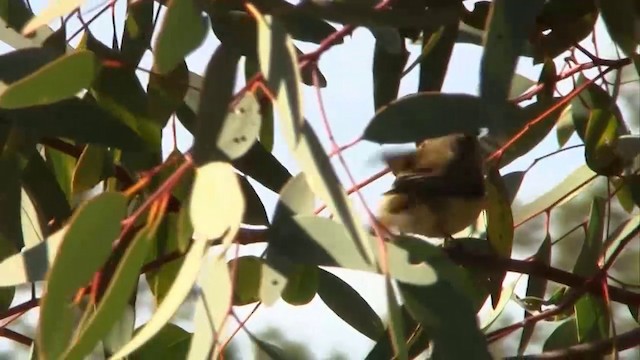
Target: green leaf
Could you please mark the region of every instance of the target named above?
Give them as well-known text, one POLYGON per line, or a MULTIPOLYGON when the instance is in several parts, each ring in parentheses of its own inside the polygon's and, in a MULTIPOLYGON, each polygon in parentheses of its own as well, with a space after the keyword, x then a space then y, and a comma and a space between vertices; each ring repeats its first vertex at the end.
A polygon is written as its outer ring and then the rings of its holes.
MULTIPOLYGON (((497 169, 492 169, 487 176, 486 186, 488 202, 486 207, 487 235, 488 240, 496 254, 500 257, 507 259, 511 257, 514 237, 513 217, 510 203, 505 183, 497 169)), ((492 277, 492 283, 496 285, 491 289, 492 303, 495 309, 498 304, 506 271, 498 272, 492 277)))
POLYGON ((205 303, 201 296, 197 298, 195 305, 195 309, 193 317, 194 328, 194 332, 189 345, 188 351, 187 360, 196 360, 211 357, 214 340, 215 335, 209 320, 205 303))
POLYGON ((634 0, 619 0, 617 1, 597 1, 600 12, 606 26, 609 34, 613 40, 623 52, 627 56, 637 53, 637 48, 640 43, 640 34, 637 29, 640 14, 638 11, 638 2, 634 0))
POLYGON ((235 168, 250 177, 254 179, 267 188, 278 194, 282 188, 291 177, 290 173, 284 165, 260 143, 256 142, 242 157, 235 159, 232 163, 235 168))
POLYGON ((389 311, 389 327, 388 329, 395 355, 394 358, 396 357, 401 360, 406 360, 408 357, 405 341, 405 333, 399 304, 397 300, 395 292, 389 277, 385 277, 385 286, 389 311))
POLYGON ((530 40, 533 50, 534 63, 539 63, 543 61, 547 58, 555 58, 588 36, 593 30, 598 16, 598 12, 595 5, 595 1, 591 0, 587 1, 581 0, 553 0, 545 2, 542 13, 537 16, 536 23, 536 33, 531 35, 530 40))
MULTIPOLYGON (((493 132, 500 133, 500 127, 504 126, 498 119, 492 118, 488 105, 478 97, 465 94, 445 94, 438 92, 424 92, 401 98, 378 110, 365 130, 363 137, 367 140, 382 144, 415 142, 426 138, 437 137, 459 132, 475 134, 481 127, 489 128, 489 135, 493 132)), ((506 105, 505 112, 505 118, 513 122, 513 118, 520 118, 520 109, 514 105, 506 105)))
POLYGON ((136 289, 140 271, 150 246, 155 237, 156 225, 152 223, 138 232, 127 248, 118 264, 108 285, 100 301, 94 309, 89 310, 81 324, 64 358, 73 359, 83 359, 93 350, 96 345, 109 331, 124 312, 132 293, 136 289))
POLYGON ((570 174, 566 178, 553 188, 533 201, 520 207, 516 207, 513 212, 514 225, 517 226, 523 222, 551 207, 557 204, 567 197, 568 194, 578 187, 584 186, 598 176, 585 165, 583 165, 570 174))
MULTIPOLYGON (((202 274, 198 283, 201 289, 200 299, 203 301, 206 311, 205 317, 209 323, 210 331, 213 335, 209 339, 210 344, 224 343, 226 340, 223 334, 223 326, 230 315, 232 303, 232 292, 231 275, 223 254, 211 257, 203 264, 202 274)), ((218 352, 219 348, 217 345, 212 354, 212 358, 218 358, 218 352)), ((203 329, 196 329, 195 334, 198 334, 203 329)), ((193 342, 197 338, 195 335, 193 342)), ((193 357, 190 353, 189 358, 193 357)))
POLYGON ((263 265, 263 261, 261 258, 254 256, 244 256, 230 260, 228 264, 234 274, 235 273, 233 295, 233 305, 240 306, 257 302, 260 300, 259 293, 261 274, 263 265))
POLYGON ((377 340, 380 336, 384 334, 384 326, 380 318, 367 302, 347 283, 335 275, 319 268, 318 273, 318 286, 317 293, 324 303, 339 317, 358 331, 372 340, 377 340))
POLYGON ((418 287, 418 286, 399 283, 399 288, 407 308, 414 318, 421 323, 432 337, 433 345, 433 356, 437 358, 458 359, 491 359, 484 335, 479 331, 474 310, 470 300, 465 294, 463 289, 455 279, 448 278, 446 274, 441 274, 437 265, 431 264, 438 273, 438 282, 434 285, 418 287), (464 346, 460 346, 459 339, 464 339, 464 346))
MULTIPOLYGON (((544 298, 548 282, 545 278, 529 276, 527 283, 526 293, 525 297, 544 298)), ((551 257, 551 251, 552 247, 550 235, 548 233, 534 256, 535 261, 541 264, 549 265, 551 257)), ((533 334, 536 323, 534 322, 524 326, 518 347, 518 355, 523 355, 533 334)), ((532 313, 530 311, 524 310, 524 318, 532 317, 532 313)), ((536 310, 541 311, 541 305, 536 310)))
POLYGON ((167 293, 164 300, 158 307, 155 312, 147 323, 137 331, 133 338, 115 354, 109 359, 120 359, 130 354, 144 344, 162 329, 169 321, 187 297, 197 279, 198 274, 202 263, 205 257, 208 246, 207 241, 194 241, 184 258, 183 264, 171 288, 167 293))
POLYGON ((46 145, 44 150, 46 161, 46 165, 55 178, 58 186, 65 197, 66 201, 70 201, 72 198, 72 184, 73 172, 76 166, 77 160, 76 158, 46 145))
POLYGON ((18 2, 11 0, 2 0, 0 3, 0 38, 5 43, 14 49, 18 49, 34 47, 39 47, 46 39, 50 37, 54 30, 47 26, 40 27, 28 36, 24 36, 20 33, 25 24, 33 17, 33 13, 26 3, 22 2, 18 2))
POLYGON ((520 188, 526 173, 525 171, 513 171, 515 172, 508 173, 501 177, 506 191, 509 204, 513 204, 514 201, 520 188))
POLYGON ((487 194, 489 200, 487 206, 487 225, 488 239, 491 244, 498 255, 504 258, 510 258, 512 250, 514 234, 513 219, 511 208, 505 183, 498 171, 494 170, 489 173, 487 180, 487 194))
POLYGON ((183 60, 172 70, 166 74, 162 74, 152 71, 149 76, 149 81, 147 89, 148 95, 148 104, 150 116, 162 127, 166 126, 167 122, 171 116, 182 103, 187 91, 189 85, 188 80, 189 71, 186 64, 183 60))
POLYGON ((71 304, 71 297, 78 288, 86 285, 94 274, 102 265, 110 255, 113 241, 117 239, 120 228, 120 222, 126 211, 126 197, 119 193, 105 192, 86 202, 79 208, 71 219, 67 229, 64 234, 54 262, 47 276, 46 293, 42 300, 37 339, 38 339, 39 353, 58 358, 62 354, 71 338, 73 327, 73 316, 71 304), (87 251, 86 235, 91 234, 91 249, 87 251))
POLYGON ((206 18, 201 16, 201 11, 198 6, 198 3, 192 0, 173 0, 168 3, 167 10, 154 47, 154 68, 163 75, 173 70, 189 53, 198 48, 205 38, 208 26, 206 18))
POLYGON ((294 156, 307 176, 307 181, 314 192, 327 206, 330 211, 337 216, 346 227, 351 239, 363 260, 371 263, 375 263, 373 248, 370 243, 359 218, 355 213, 347 196, 319 140, 307 122, 302 130, 302 138, 295 150, 294 156))
POLYGON ((543 351, 548 351, 564 349, 570 346, 578 344, 577 337, 577 331, 576 322, 572 320, 567 320, 569 321, 565 321, 557 327, 545 341, 543 347, 543 351))
POLYGON ((419 79, 418 92, 429 91, 438 91, 442 88, 450 59, 456 39, 458 35, 458 24, 453 23, 440 28, 437 32, 429 32, 423 31, 423 50, 421 55, 419 79), (428 46, 432 49, 427 50, 428 46))
POLYGON ((374 47, 373 66, 374 109, 378 109, 397 98, 400 83, 404 67, 408 59, 409 54, 403 41, 400 50, 394 53, 388 51, 385 47, 382 41, 378 38, 374 47))
POLYGON ((186 358, 192 334, 186 331, 180 327, 172 323, 168 323, 146 343, 130 355, 130 360, 149 360, 161 358, 167 358, 182 359, 186 358))
POLYGON ((270 16, 263 16, 256 11, 255 15, 258 26, 258 56, 260 68, 275 99, 281 121, 282 129, 285 138, 290 148, 294 149, 300 140, 301 132, 305 121, 302 115, 302 98, 299 87, 300 77, 296 55, 292 40, 279 20, 270 16))
MULTIPOLYGON (((214 52, 209 62, 205 73, 204 84, 201 92, 194 138, 193 153, 195 163, 199 165, 221 158, 221 152, 229 149, 220 148, 219 142, 224 131, 228 110, 232 98, 236 75, 237 64, 240 58, 240 54, 232 48, 221 44, 214 52)), ((231 152, 226 155, 237 155, 231 152)), ((245 143, 253 139, 245 139, 245 143)))
POLYGON ((540 12, 545 2, 544 0, 534 0, 523 3, 517 3, 507 0, 494 0, 488 18, 488 30, 484 43, 484 51, 481 62, 480 77, 480 97, 493 106, 501 107, 508 97, 517 61, 535 24, 537 16, 540 12))
POLYGON ((129 63, 134 64, 138 64, 146 51, 149 47, 152 38, 154 27, 153 19, 154 9, 154 3, 143 1, 141 2, 127 2, 126 18, 124 24, 124 30, 122 34, 121 51, 123 57, 129 63))
POLYGON ((589 343, 610 338, 610 330, 609 332, 610 320, 609 307, 602 298, 589 294, 585 294, 574 304, 575 314, 575 320, 577 331, 578 343, 589 343))
POLYGON ((45 105, 57 102, 65 99, 74 97, 79 91, 90 86, 99 70, 99 65, 93 51, 79 50, 68 55, 63 56, 49 63, 28 76, 12 84, 0 93, 0 107, 7 109, 15 109, 28 107, 36 105, 45 105))
POLYGON ((458 6, 437 6, 419 9, 416 11, 410 11, 406 9, 390 9, 378 10, 368 6, 364 6, 351 2, 336 2, 306 1, 295 7, 303 13, 321 17, 327 21, 358 26, 374 27, 378 26, 401 27, 417 26, 422 27, 428 30, 434 30, 443 25, 454 24, 458 22, 458 6))
POLYGON ((599 197, 594 197, 591 206, 590 214, 587 229, 587 233, 573 271, 577 275, 587 277, 592 275, 599 270, 598 262, 602 252, 605 220, 605 216, 606 200, 599 197))
POLYGON ((124 149, 138 150, 144 147, 144 142, 138 134, 90 101, 74 98, 43 106, 35 106, 23 109, 7 110, 0 110, 0 123, 6 121, 36 137, 58 137, 70 139, 80 143, 89 143, 124 149))
MULTIPOLYGON (((572 112, 571 112, 575 129, 581 139, 585 140, 587 126, 594 110, 612 112, 616 119, 620 120, 623 119, 621 112, 614 99, 603 89, 595 83, 591 83, 576 97, 571 102, 572 112)), ((587 79, 581 74, 576 82, 576 86, 582 86, 587 79)), ((617 135, 623 135, 622 133, 617 135)))
POLYGON ((212 240, 225 236, 224 244, 228 246, 233 237, 238 230, 245 210, 245 203, 237 176, 228 162, 211 162, 196 169, 196 174, 189 202, 189 213, 194 232, 194 239, 212 240))
POLYGON ((598 174, 609 176, 619 175, 624 168, 624 162, 616 152, 615 145, 616 139, 620 131, 619 124, 619 120, 611 111, 596 109, 591 111, 591 115, 587 127, 584 140, 585 144, 585 155, 587 165, 598 174))
POLYGON ((618 155, 627 161, 633 161, 636 157, 640 155, 640 135, 622 135, 617 139, 616 144, 616 151, 618 155))
POLYGON ((523 94, 527 90, 536 84, 536 82, 532 80, 527 77, 517 73, 514 73, 511 81, 510 90, 508 95, 509 99, 515 98, 523 94))
POLYGON ((65 1, 60 1, 52 2, 43 10, 29 21, 22 30, 22 35, 27 35, 42 26, 46 25, 56 18, 65 16, 75 10, 83 4, 86 0, 67 0, 65 1))
POLYGON ((304 215, 312 215, 314 210, 314 195, 310 188, 304 173, 301 173, 293 177, 283 186, 274 211, 273 220, 274 227, 276 227, 282 222, 286 222, 293 216, 297 214, 304 215))
POLYGON ((19 154, 6 153, 0 155, 0 195, 0 233, 0 242, 5 243, 16 249, 21 249, 24 244, 21 221, 21 177, 23 170, 19 154))
MULTIPOLYGON (((156 238, 152 243, 151 248, 147 255, 147 260, 150 261, 157 259, 176 251, 183 251, 181 244, 188 243, 192 235, 188 232, 183 232, 179 230, 181 217, 183 210, 189 208, 182 205, 180 214, 171 213, 167 213, 164 220, 159 226, 156 234, 156 238)), ((172 285, 183 263, 182 257, 165 264, 157 270, 147 272, 145 276, 150 289, 154 296, 156 306, 162 303, 165 297, 172 285)), ((188 220, 185 222, 190 224, 188 220)))
MULTIPOLYGON (((260 142, 269 153, 273 150, 274 138, 274 118, 273 105, 271 101, 262 89, 256 89, 255 94, 259 105, 261 120, 261 125, 259 135, 260 142)), ((257 59, 254 57, 245 57, 245 81, 247 82, 255 75, 259 72, 259 65, 257 59)))
POLYGON ((296 306, 308 304, 316 295, 318 286, 318 273, 319 269, 315 266, 300 265, 296 265, 293 271, 288 274, 287 282, 281 294, 283 300, 289 304, 296 306))
POLYGON ((240 185, 246 205, 242 221, 243 224, 254 225, 269 225, 269 221, 263 204, 255 189, 249 182, 245 176, 239 176, 240 185))
POLYGON ((103 147, 92 145, 86 145, 76 164, 72 178, 72 194, 78 194, 90 190, 102 180, 106 178, 106 171, 108 168, 109 164, 107 163, 109 155, 108 150, 103 147))
POLYGON ((559 98, 555 98, 548 101, 539 101, 522 108, 515 118, 506 119, 502 126, 496 126, 494 135, 490 135, 493 142, 502 146, 524 128, 528 128, 527 132, 513 143, 505 150, 500 158, 500 167, 504 167, 521 156, 526 154, 540 143, 549 133, 553 128, 562 112, 564 106, 556 106, 563 99, 559 98), (552 107, 556 109, 550 113, 541 120, 532 125, 528 124, 552 107))
POLYGON ((558 120, 556 124, 556 133, 558 144, 561 148, 564 146, 575 132, 575 127, 573 121, 572 108, 572 104, 570 104, 565 107, 560 115, 558 120))

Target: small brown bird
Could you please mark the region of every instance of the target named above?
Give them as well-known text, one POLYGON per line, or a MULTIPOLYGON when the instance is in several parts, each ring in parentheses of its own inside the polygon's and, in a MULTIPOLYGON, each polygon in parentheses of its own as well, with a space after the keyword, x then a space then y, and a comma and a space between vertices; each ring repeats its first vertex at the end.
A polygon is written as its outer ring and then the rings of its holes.
POLYGON ((389 230, 404 233, 410 233, 429 237, 448 238, 463 230, 475 221, 485 206, 485 191, 482 152, 477 136, 461 134, 454 134, 423 141, 414 152, 386 156, 385 160, 396 177, 391 189, 384 194, 377 220, 389 230))

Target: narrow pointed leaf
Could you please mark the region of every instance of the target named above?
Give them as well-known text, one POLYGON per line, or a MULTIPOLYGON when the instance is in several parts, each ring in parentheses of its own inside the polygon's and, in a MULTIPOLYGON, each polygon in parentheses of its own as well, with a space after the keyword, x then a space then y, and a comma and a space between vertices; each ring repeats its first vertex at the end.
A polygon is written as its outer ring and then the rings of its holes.
POLYGON ((32 18, 25 26, 22 30, 22 34, 25 35, 29 34, 40 27, 48 24, 52 21, 57 18, 66 16, 79 7, 86 1, 84 0, 67 0, 63 1, 49 1, 49 5, 39 14, 32 18))

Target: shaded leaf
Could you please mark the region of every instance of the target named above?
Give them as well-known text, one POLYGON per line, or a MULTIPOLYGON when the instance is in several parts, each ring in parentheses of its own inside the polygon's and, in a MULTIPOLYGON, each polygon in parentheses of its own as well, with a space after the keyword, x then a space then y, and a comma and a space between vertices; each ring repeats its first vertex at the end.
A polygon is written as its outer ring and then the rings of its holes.
POLYGON ((508 97, 517 60, 535 24, 536 17, 540 12, 545 2, 544 0, 527 1, 526 3, 517 3, 507 0, 494 0, 488 16, 487 33, 484 43, 484 50, 481 62, 480 77, 480 97, 494 106, 500 106, 508 97))
MULTIPOLYGON (((401 98, 378 110, 364 132, 364 139, 375 142, 387 144, 394 143, 407 143, 414 142, 427 138, 443 136, 459 132, 476 134, 480 128, 489 128, 489 135, 500 128, 494 129, 493 123, 497 127, 499 123, 498 119, 492 118, 488 106, 478 97, 465 94, 445 94, 438 92, 425 92, 401 98)), ((505 119, 519 118, 520 109, 516 106, 508 105, 505 109, 506 114, 505 119)))
POLYGON ((585 294, 574 304, 575 314, 575 320, 577 331, 578 343, 586 343, 606 339, 610 337, 609 327, 610 325, 610 319, 609 308, 602 298, 589 294, 585 294))
POLYGON ((630 56, 637 52, 637 47, 640 43, 640 33, 637 28, 640 15, 638 11, 638 2, 634 0, 620 0, 616 1, 597 1, 600 12, 606 26, 609 34, 613 40, 622 50, 625 55, 630 56))
POLYGON ((458 34, 458 24, 453 23, 442 27, 436 32, 430 32, 430 36, 427 37, 426 29, 423 33, 423 57, 420 61, 420 67, 418 91, 439 91, 443 85, 452 51, 458 34), (425 49, 429 46, 433 48, 425 55, 425 49))
POLYGON ((545 341, 543 347, 543 351, 547 351, 563 349, 570 346, 578 344, 577 337, 577 329, 575 321, 569 320, 565 321, 557 327, 545 341))
POLYGON ((274 192, 279 193, 282 188, 291 177, 290 173, 284 165, 260 143, 256 142, 242 157, 235 159, 232 163, 234 167, 246 175, 254 179, 267 188, 274 192))
POLYGON ((373 66, 374 110, 396 99, 397 97, 404 67, 406 64, 409 54, 403 41, 399 52, 393 53, 389 52, 385 47, 382 41, 378 38, 374 47, 373 66))
POLYGON ((183 61, 176 65, 174 69, 164 74, 160 74, 154 71, 150 72, 148 87, 147 86, 149 114, 161 127, 166 126, 168 119, 182 103, 188 88, 188 71, 186 63, 183 61))
POLYGON ((129 358, 133 360, 150 360, 160 358, 185 358, 189 348, 189 343, 193 335, 180 327, 172 323, 168 323, 146 343, 137 350, 131 354, 129 358))
POLYGON ((201 101, 199 103, 196 126, 194 134, 193 156, 196 163, 201 165, 208 161, 218 160, 221 156, 220 150, 227 150, 219 148, 218 142, 224 130, 225 122, 232 96, 235 81, 237 64, 241 55, 233 49, 222 44, 216 50, 209 61, 205 74, 205 78, 202 90, 200 94, 201 101))
MULTIPOLYGON (((525 297, 544 298, 548 282, 545 278, 529 276, 527 283, 526 293, 525 297)), ((534 261, 547 265, 550 263, 552 245, 550 236, 548 232, 534 256, 534 261)), ((524 326, 518 347, 518 354, 520 355, 524 354, 526 348, 532 337, 536 323, 532 322, 524 326)), ((525 318, 532 316, 530 311, 525 310, 524 313, 525 318)), ((540 311, 542 306, 538 306, 536 310, 540 311)))
POLYGON ((516 226, 556 204, 566 197, 567 195, 575 189, 585 185, 594 179, 597 175, 585 165, 583 165, 570 174, 553 188, 533 201, 520 207, 516 207, 513 213, 514 225, 516 226))
POLYGON ((15 249, 21 249, 24 243, 21 221, 21 180, 23 168, 19 154, 12 154, 5 151, 0 157, 0 197, 0 235, 0 242, 5 243, 5 248, 12 247, 15 249))
POLYGON ((640 155, 640 135, 622 135, 617 139, 616 144, 616 151, 618 155, 627 161, 631 161, 640 155))
POLYGON ((70 139, 80 143, 89 143, 124 149, 139 150, 145 147, 144 142, 136 132, 102 109, 89 101, 73 98, 49 105, 10 110, 0 110, 0 123, 9 123, 24 130, 36 137, 58 137, 70 139))
POLYGON ((146 50, 149 48, 154 27, 153 20, 153 16, 154 4, 151 2, 143 1, 141 2, 127 2, 126 18, 124 22, 124 30, 122 34, 121 48, 120 49, 123 57, 128 62, 134 64, 138 64, 146 50))
POLYGON ((239 176, 239 181, 241 189, 246 205, 242 221, 243 224, 256 225, 269 225, 269 221, 262 201, 251 184, 249 182, 245 176, 239 176))
POLYGON ((408 359, 408 355, 405 340, 404 324, 403 324, 400 310, 400 306, 397 300, 395 292, 389 277, 385 277, 385 285, 389 314, 389 326, 388 328, 389 334, 395 355, 398 359, 404 360, 408 359))
POLYGON ((380 336, 384 334, 384 326, 379 317, 367 302, 347 283, 335 275, 319 268, 318 273, 318 286, 317 293, 324 303, 339 317, 358 331, 372 340, 377 340, 380 336))

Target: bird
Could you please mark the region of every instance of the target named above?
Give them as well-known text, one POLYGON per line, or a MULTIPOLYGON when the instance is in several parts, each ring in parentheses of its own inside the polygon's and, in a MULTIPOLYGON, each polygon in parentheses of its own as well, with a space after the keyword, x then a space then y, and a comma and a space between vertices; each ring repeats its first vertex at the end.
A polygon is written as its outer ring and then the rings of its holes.
POLYGON ((477 136, 463 133, 455 133, 444 136, 426 139, 419 143, 415 151, 387 155, 383 158, 395 176, 391 189, 384 193, 377 214, 377 223, 389 232, 397 232, 403 234, 414 234, 432 238, 451 239, 453 235, 463 230, 475 222, 486 206, 485 176, 483 162, 483 153, 477 136))

